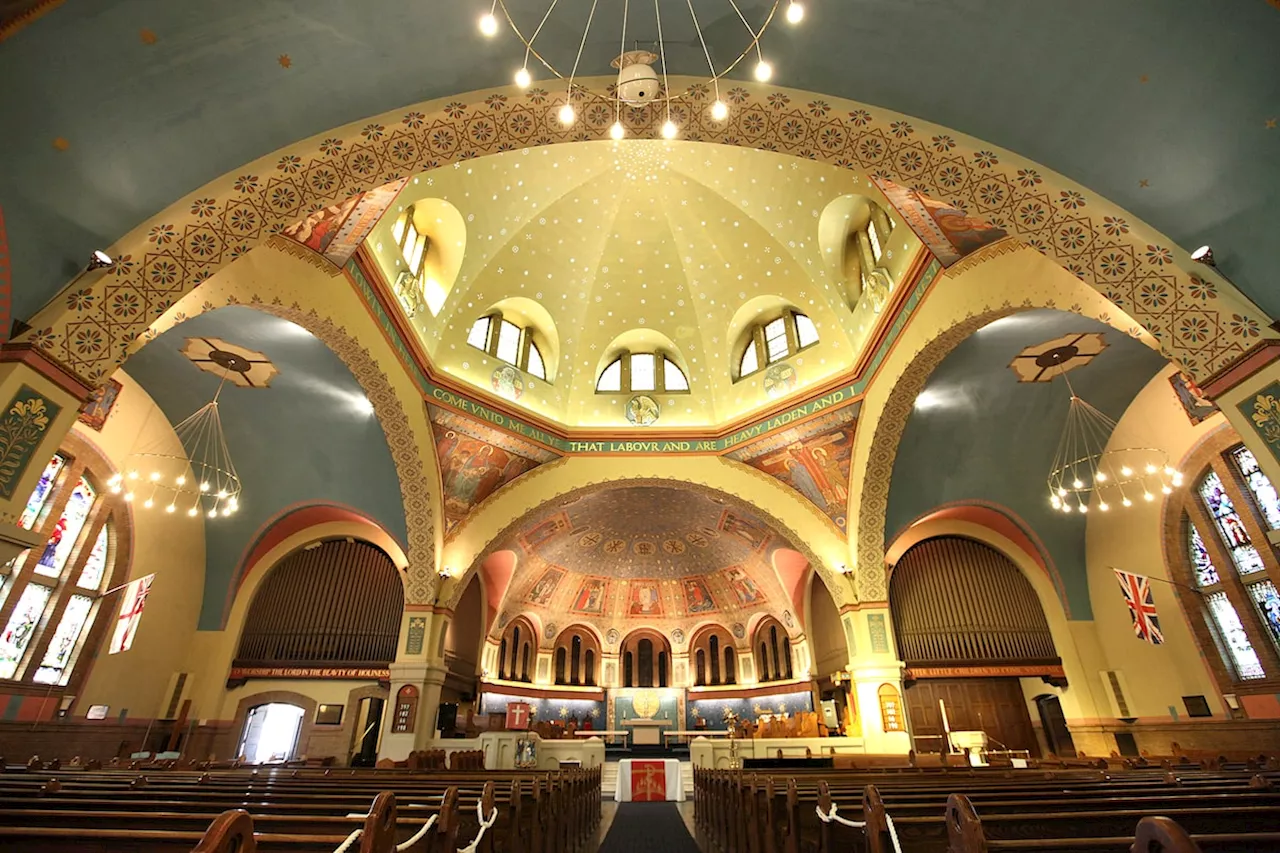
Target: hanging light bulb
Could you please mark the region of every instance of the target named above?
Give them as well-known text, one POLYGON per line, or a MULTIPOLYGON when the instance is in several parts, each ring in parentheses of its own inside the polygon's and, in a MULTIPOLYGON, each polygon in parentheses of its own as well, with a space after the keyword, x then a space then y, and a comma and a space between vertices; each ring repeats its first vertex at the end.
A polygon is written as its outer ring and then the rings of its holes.
POLYGON ((755 65, 754 74, 755 79, 760 82, 766 82, 771 78, 773 71, 772 66, 767 62, 762 59, 755 65))
POLYGON ((1088 510, 1088 505, 1081 503, 1078 508, 1081 514, 1086 514, 1088 510))
POLYGON ((610 137, 614 140, 622 140, 625 135, 625 129, 623 125, 620 121, 616 121, 610 128, 610 137))
POLYGON ((1132 502, 1129 498, 1125 497, 1122 501, 1122 505, 1125 507, 1132 507, 1132 502))
POLYGON ((128 502, 132 502, 134 498, 134 492, 127 492, 124 496, 124 500, 128 502))
POLYGON ((492 37, 496 35, 498 31, 498 21, 492 12, 482 15, 479 21, 479 28, 482 34, 488 37, 492 37))
POLYGON ((1082 481, 1078 478, 1075 478, 1072 483, 1073 488, 1077 489, 1081 489, 1084 485, 1082 481))
POLYGON ((1098 509, 1103 512, 1109 511, 1109 506, 1106 502, 1102 502, 1098 504, 1098 509))
POLYGON ((1172 488, 1169 484, 1162 485, 1161 490, 1163 494, 1167 495, 1172 493, 1172 488))
POLYGON ((1144 492, 1144 497, 1143 495, 1145 501, 1150 502, 1154 500, 1154 496, 1149 492, 1144 492))
POLYGON ((188 510, 187 515, 194 518, 197 514, 197 508, 193 507, 188 510))
POLYGON ((1101 471, 1096 473, 1095 478, 1096 482, 1106 482, 1107 476, 1105 472, 1101 471))
POLYGON ((175 512, 176 508, 175 504, 170 504, 166 506, 166 513, 171 513, 175 512))
POLYGON ((800 3, 793 0, 789 4, 786 13, 786 18, 787 22, 793 25, 800 23, 804 17, 804 6, 800 3))
POLYGON ((668 119, 661 127, 661 134, 664 139, 670 140, 675 138, 678 133, 678 127, 672 120, 668 119))
POLYGON ((154 503, 152 499, 148 498, 143 504, 144 508, 149 509, 153 507, 154 503))
POLYGON ((531 84, 532 78, 530 73, 526 67, 521 67, 516 73, 514 78, 517 86, 521 89, 527 89, 531 84))
POLYGON ((717 121, 722 121, 726 119, 728 115, 728 108, 726 104, 720 100, 716 100, 710 107, 710 114, 712 118, 717 121))
POLYGON ((572 126, 576 120, 576 111, 571 103, 566 103, 559 109, 558 114, 559 121, 566 126, 572 126))
POLYGON ((1122 476, 1127 477, 1125 478, 1132 476, 1133 472, 1132 468, 1126 465, 1122 467, 1121 472, 1122 476))

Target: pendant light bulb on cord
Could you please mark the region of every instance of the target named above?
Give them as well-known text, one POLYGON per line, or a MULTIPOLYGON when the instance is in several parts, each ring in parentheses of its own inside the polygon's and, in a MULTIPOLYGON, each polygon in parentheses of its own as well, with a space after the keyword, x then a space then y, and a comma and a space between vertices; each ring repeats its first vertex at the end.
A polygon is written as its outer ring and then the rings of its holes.
POLYGON ((494 14, 491 12, 483 15, 479 20, 479 29, 484 36, 491 38, 497 34, 499 28, 497 19, 494 14))
POLYGON ((800 23, 804 17, 804 6, 799 2, 793 0, 789 4, 786 11, 786 19, 788 23, 794 25, 800 23))

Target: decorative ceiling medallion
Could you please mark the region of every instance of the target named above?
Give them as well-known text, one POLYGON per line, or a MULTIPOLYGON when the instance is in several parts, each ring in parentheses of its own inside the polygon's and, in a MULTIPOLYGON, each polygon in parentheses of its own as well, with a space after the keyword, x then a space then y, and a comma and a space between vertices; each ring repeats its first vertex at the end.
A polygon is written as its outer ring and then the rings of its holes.
POLYGON ((789 364, 782 362, 770 366, 765 372, 763 381, 764 389, 767 395, 772 398, 783 396, 795 388, 797 383, 797 374, 795 368, 789 364))
POLYGON ((655 399, 647 395, 638 395, 629 400, 626 407, 626 418, 633 424, 639 426, 647 426, 656 422, 660 416, 660 405, 655 399))
POLYGON ((1071 333, 1023 350, 1010 362, 1010 369, 1017 375, 1020 382, 1050 382, 1055 377, 1088 364, 1108 346, 1102 333, 1071 333))
POLYGON ((181 353, 205 372, 209 372, 241 387, 266 388, 274 377, 280 372, 265 354, 237 346, 218 338, 189 337, 181 353))

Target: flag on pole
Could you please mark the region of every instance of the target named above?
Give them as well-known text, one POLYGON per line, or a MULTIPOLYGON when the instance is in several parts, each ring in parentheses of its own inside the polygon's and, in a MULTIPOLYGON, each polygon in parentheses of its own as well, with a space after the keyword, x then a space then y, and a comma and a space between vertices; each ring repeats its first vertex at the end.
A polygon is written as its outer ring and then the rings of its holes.
POLYGON ((1146 576, 1129 573, 1118 569, 1114 569, 1120 586, 1130 612, 1135 634, 1139 638, 1157 646, 1163 643, 1163 636, 1160 628, 1149 580, 1146 576))

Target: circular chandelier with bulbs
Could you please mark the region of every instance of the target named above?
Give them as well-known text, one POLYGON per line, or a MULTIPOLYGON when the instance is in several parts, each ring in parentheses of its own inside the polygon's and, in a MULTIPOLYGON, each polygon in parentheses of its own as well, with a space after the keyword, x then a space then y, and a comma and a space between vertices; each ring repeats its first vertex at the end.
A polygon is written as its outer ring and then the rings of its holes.
POLYGON ((1065 426, 1047 481, 1051 507, 1066 514, 1076 513, 1085 514, 1092 508, 1104 513, 1115 507, 1130 507, 1137 502, 1154 502, 1156 494, 1168 495, 1183 482, 1183 475, 1171 466, 1167 452, 1156 448, 1106 448, 1117 423, 1077 395, 1064 374, 1071 397, 1065 426))
MULTIPOLYGON (((497 36, 505 21, 524 48, 523 62, 514 72, 514 84, 522 90, 532 85, 536 76, 530 65, 539 66, 565 86, 566 101, 555 114, 562 125, 571 128, 579 118, 574 98, 596 98, 612 102, 615 120, 609 130, 610 139, 624 140, 628 131, 622 121, 622 107, 644 106, 661 100, 665 107, 665 119, 658 128, 663 139, 675 139, 681 131, 671 110, 674 103, 696 99, 709 89, 715 96, 707 111, 714 121, 726 121, 730 106, 721 98, 719 82, 737 67, 755 57, 752 75, 757 81, 766 82, 773 77, 774 67, 766 59, 760 42, 766 30, 779 16, 793 26, 804 20, 805 9, 800 0, 772 0, 758 25, 752 25, 736 0, 712 0, 713 5, 723 6, 724 17, 737 17, 744 29, 744 45, 728 62, 717 65, 706 42, 694 0, 653 0, 651 11, 646 0, 635 0, 636 12, 631 11, 631 0, 603 0, 621 10, 620 52, 611 64, 617 71, 617 83, 607 95, 592 93, 575 84, 585 47, 602 0, 590 1, 573 63, 567 71, 538 47, 538 39, 560 0, 541 0, 548 4, 533 27, 529 21, 522 28, 508 5, 511 0, 491 0, 490 10, 479 17, 479 31, 488 39, 497 36), (669 27, 678 16, 690 18, 707 67, 707 77, 680 92, 672 92, 668 85, 666 46, 663 35, 664 19, 669 27), (657 39, 644 39, 654 50, 627 47, 629 25, 633 36, 637 28, 652 24, 657 39)), ((703 0, 703 17, 707 17, 707 0, 703 0)))

